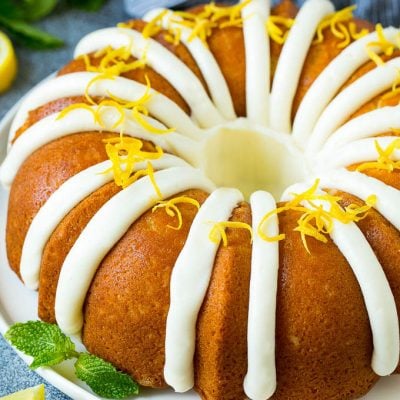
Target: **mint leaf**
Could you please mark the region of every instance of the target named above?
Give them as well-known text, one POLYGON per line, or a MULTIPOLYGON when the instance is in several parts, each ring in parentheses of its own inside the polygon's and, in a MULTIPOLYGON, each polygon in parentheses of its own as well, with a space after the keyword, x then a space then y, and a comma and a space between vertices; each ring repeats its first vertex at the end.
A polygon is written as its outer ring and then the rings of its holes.
POLYGON ((97 11, 102 7, 105 1, 106 0, 67 0, 67 3, 69 6, 79 8, 79 9, 92 12, 97 11))
POLYGON ((5 18, 18 19, 23 18, 23 14, 22 10, 18 7, 15 1, 11 0, 0 0, 0 16, 4 17, 5 18))
POLYGON ((28 24, 20 20, 8 19, 4 17, 0 14, 0 26, 5 28, 20 42, 28 47, 36 49, 49 49, 59 47, 63 45, 63 41, 60 39, 43 31, 28 24))
POLYGON ((78 358, 75 364, 75 372, 77 377, 84 382, 97 394, 102 397, 114 399, 121 399, 131 395, 137 395, 139 392, 139 385, 129 376, 121 372, 117 371, 115 367, 109 363, 95 356, 85 353, 81 353, 78 358))
MULTIPOLYGON (((58 3, 58 0, 19 0, 18 2, 21 9, 23 13, 23 19, 30 21, 38 20, 50 14, 58 3)), ((5 0, 8 1, 10 0, 5 0)))
POLYGON ((43 366, 49 366, 57 364, 69 358, 79 355, 75 350, 75 346, 71 339, 62 333, 58 326, 39 321, 28 321, 29 322, 15 324, 5 333, 5 338, 10 341, 13 346, 27 355, 34 357, 31 367, 33 369, 43 366))

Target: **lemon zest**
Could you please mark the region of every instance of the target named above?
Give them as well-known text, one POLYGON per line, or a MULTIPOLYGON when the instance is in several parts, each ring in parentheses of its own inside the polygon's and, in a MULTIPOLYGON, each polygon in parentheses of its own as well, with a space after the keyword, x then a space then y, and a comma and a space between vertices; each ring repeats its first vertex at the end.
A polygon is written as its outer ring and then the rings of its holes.
POLYGON ((283 233, 276 236, 268 236, 264 230, 265 225, 272 216, 289 210, 294 211, 302 212, 301 216, 297 221, 297 225, 294 231, 299 232, 304 246, 308 253, 310 252, 307 242, 307 237, 312 237, 321 242, 327 243, 327 239, 326 235, 332 232, 334 219, 346 224, 352 222, 356 222, 364 218, 370 209, 376 202, 376 196, 372 195, 367 198, 364 206, 359 206, 352 204, 344 208, 341 207, 339 203, 343 198, 326 193, 322 194, 317 193, 319 186, 319 179, 317 179, 311 187, 302 193, 293 193, 293 199, 288 202, 283 206, 274 209, 269 212, 263 217, 258 226, 257 233, 264 240, 268 242, 282 241, 287 236, 283 233), (328 202, 330 206, 329 211, 325 210, 322 205, 317 205, 314 201, 321 201, 328 202), (301 205, 303 202, 307 202, 308 206, 301 205))
POLYGON ((180 230, 183 224, 182 214, 180 210, 176 204, 183 203, 190 204, 200 209, 200 205, 198 201, 188 196, 179 196, 168 200, 161 200, 153 207, 152 212, 160 208, 164 208, 168 216, 172 217, 177 217, 178 221, 178 225, 176 226, 166 225, 170 228, 176 230, 180 230))
POLYGON ((68 114, 73 111, 77 109, 83 109, 90 112, 93 115, 94 121, 100 125, 102 124, 98 117, 98 115, 95 109, 89 105, 85 103, 75 103, 63 109, 59 114, 55 120, 59 120, 63 118, 68 114))
POLYGON ((269 36, 272 40, 281 45, 285 42, 289 33, 290 29, 293 25, 295 21, 294 19, 281 16, 269 16, 266 22, 266 29, 269 36), (286 28, 286 32, 285 30, 281 28, 286 28))
POLYGON ((346 24, 345 23, 353 19, 353 12, 357 6, 353 5, 328 15, 322 19, 317 28, 316 34, 316 38, 312 44, 321 44, 324 40, 324 35, 323 31, 328 27, 332 33, 336 38, 342 40, 336 46, 341 49, 346 47, 350 44, 352 40, 356 40, 366 36, 369 32, 367 28, 361 29, 358 33, 356 24, 353 22, 346 24))
POLYGON ((97 104, 95 100, 90 96, 89 92, 92 85, 96 82, 100 80, 114 80, 116 76, 107 73, 103 73, 96 76, 91 79, 88 83, 85 88, 84 95, 89 104, 95 105, 97 104))
POLYGON ((218 244, 222 240, 224 248, 228 245, 228 241, 226 233, 226 228, 243 229, 250 231, 251 243, 253 238, 253 231, 250 225, 246 223, 242 222, 228 221, 223 221, 221 222, 212 222, 213 226, 209 234, 209 238, 213 243, 218 244))
POLYGON ((129 38, 130 42, 129 45, 114 49, 110 46, 101 49, 94 54, 94 58, 101 58, 99 65, 95 66, 91 62, 89 55, 85 54, 78 57, 84 61, 86 71, 103 73, 109 76, 119 76, 130 71, 138 69, 143 69, 147 64, 147 47, 143 52, 140 59, 135 60, 129 63, 127 62, 132 55, 131 50, 133 44, 131 36, 129 38))
POLYGON ((126 117, 124 109, 122 106, 113 100, 102 100, 98 105, 96 112, 100 121, 102 126, 105 126, 104 119, 103 121, 101 110, 105 107, 111 107, 115 109, 116 109, 119 114, 119 118, 118 119, 111 127, 111 129, 115 129, 117 127, 121 125, 125 122, 126 117))
POLYGON ((392 85, 391 91, 387 92, 387 93, 380 97, 378 104, 378 108, 383 106, 383 103, 399 95, 400 95, 400 68, 396 68, 396 71, 397 75, 392 85))
POLYGON ((188 38, 189 43, 196 38, 200 39, 205 46, 208 46, 207 40, 215 28, 223 29, 229 27, 240 27, 244 24, 241 15, 241 11, 253 0, 247 0, 239 4, 227 7, 216 6, 215 2, 205 5, 203 11, 197 14, 185 11, 176 11, 172 12, 165 10, 149 21, 143 31, 145 37, 151 37, 159 33, 162 28, 162 20, 168 12, 170 15, 167 19, 166 33, 164 36, 165 40, 175 45, 180 43, 182 28, 189 28, 191 32, 188 38))
POLYGON ((400 150, 400 139, 395 139, 385 149, 380 146, 378 140, 375 140, 375 146, 378 156, 377 160, 372 162, 367 162, 362 164, 357 167, 357 171, 364 171, 368 169, 374 169, 385 170, 389 172, 392 172, 397 169, 400 169, 400 160, 396 161, 392 159, 393 154, 396 150, 400 150))
POLYGON ((135 100, 130 100, 121 98, 115 95, 109 91, 107 91, 107 94, 110 98, 118 103, 127 109, 132 109, 132 108, 140 105, 144 105, 150 100, 151 96, 151 87, 149 79, 147 75, 145 76, 146 82, 146 88, 144 94, 139 98, 135 100))
POLYGON ((114 180, 116 184, 124 189, 143 176, 148 175, 150 178, 157 194, 160 198, 162 197, 159 189, 155 182, 153 173, 154 171, 149 160, 153 160, 161 158, 164 154, 162 149, 157 145, 154 152, 142 151, 143 143, 140 139, 120 135, 120 136, 112 138, 104 139, 103 142, 106 143, 106 153, 111 162, 112 166, 102 173, 113 172, 114 180), (147 161, 147 168, 135 171, 136 165, 138 163, 147 161))
POLYGON ((142 34, 144 38, 150 38, 156 35, 160 32, 162 28, 161 23, 162 25, 162 20, 169 11, 169 10, 166 9, 161 11, 161 12, 148 22, 142 31, 142 34))
POLYGON ((387 56, 392 56, 396 46, 386 38, 382 24, 376 24, 376 32, 379 39, 375 42, 369 42, 366 46, 366 50, 368 55, 372 61, 374 61, 377 66, 383 65, 384 63, 383 58, 372 49, 377 47, 387 56))
POLYGON ((117 23, 117 27, 120 28, 133 29, 135 25, 136 20, 129 20, 129 21, 117 23))
POLYGON ((138 105, 132 108, 132 115, 136 122, 143 127, 143 128, 151 133, 156 134, 165 134, 173 132, 176 128, 170 128, 162 129, 154 127, 151 123, 148 122, 146 118, 149 114, 147 108, 141 105, 138 105))

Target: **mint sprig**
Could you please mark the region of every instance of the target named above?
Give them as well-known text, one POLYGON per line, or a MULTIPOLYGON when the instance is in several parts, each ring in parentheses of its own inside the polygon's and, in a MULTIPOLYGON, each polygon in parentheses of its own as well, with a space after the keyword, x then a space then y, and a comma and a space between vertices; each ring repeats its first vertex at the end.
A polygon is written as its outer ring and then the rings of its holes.
POLYGON ((30 366, 33 369, 43 366, 50 366, 55 365, 67 359, 75 357, 79 354, 75 350, 75 346, 71 339, 64 335, 60 329, 55 325, 44 323, 40 321, 29 321, 26 323, 18 323, 12 326, 5 334, 6 339, 10 341, 12 345, 24 353, 35 358, 30 366))
POLYGON ((77 352, 74 344, 69 337, 65 335, 57 325, 47 323, 40 321, 29 321, 25 323, 16 323, 6 332, 5 337, 14 347, 29 356, 33 357, 33 361, 30 366, 33 369, 45 366, 52 366, 60 363, 68 359, 77 358, 75 365, 75 373, 78 378, 83 381, 97 394, 102 397, 113 399, 120 399, 139 393, 139 386, 130 376, 116 370, 114 366, 98 357, 90 354, 77 352))
POLYGON ((81 353, 78 358, 75 364, 75 372, 77 377, 89 385, 95 393, 103 397, 118 399, 124 398, 130 395, 137 395, 139 392, 139 387, 136 382, 133 382, 130 376, 117 371, 113 365, 95 356, 85 353, 81 353))

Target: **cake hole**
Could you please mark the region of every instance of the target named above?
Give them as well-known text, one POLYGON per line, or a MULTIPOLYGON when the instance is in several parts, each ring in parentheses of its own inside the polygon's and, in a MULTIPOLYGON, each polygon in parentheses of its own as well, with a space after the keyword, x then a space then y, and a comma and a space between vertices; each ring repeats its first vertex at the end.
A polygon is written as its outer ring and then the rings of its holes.
POLYGON ((278 202, 281 195, 288 186, 301 181, 307 176, 306 164, 302 153, 294 144, 290 136, 263 128, 255 129, 247 122, 241 120, 239 124, 234 122, 231 126, 214 129, 206 140, 197 164, 214 183, 220 187, 236 187, 242 192, 247 200, 254 191, 265 190, 271 193, 278 202))

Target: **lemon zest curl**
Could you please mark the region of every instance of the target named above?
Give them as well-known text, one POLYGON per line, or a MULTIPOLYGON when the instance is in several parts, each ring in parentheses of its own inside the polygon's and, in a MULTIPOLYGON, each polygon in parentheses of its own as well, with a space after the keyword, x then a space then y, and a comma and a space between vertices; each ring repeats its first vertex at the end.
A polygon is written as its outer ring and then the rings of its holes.
POLYGON ((365 218, 371 207, 376 204, 376 196, 372 195, 367 198, 364 206, 359 206, 351 204, 343 209, 339 203, 343 198, 326 193, 320 194, 317 191, 319 187, 319 179, 317 179, 311 187, 302 193, 293 193, 293 199, 284 205, 269 212, 263 217, 258 226, 257 233, 264 240, 268 242, 282 241, 287 236, 283 233, 276 236, 268 236, 264 229, 265 225, 272 216, 287 211, 295 211, 302 212, 301 216, 297 221, 297 225, 293 230, 300 233, 302 242, 308 253, 310 252, 307 242, 307 237, 311 237, 324 243, 328 241, 326 236, 332 232, 335 220, 339 221, 345 224, 359 221, 365 218), (325 210, 322 205, 314 203, 317 201, 323 201, 329 203, 331 209, 325 210), (301 203, 307 202, 307 207, 301 203))
POLYGON ((375 146, 378 156, 377 160, 372 162, 367 162, 362 164, 357 167, 357 171, 364 171, 370 169, 375 169, 384 170, 390 172, 400 169, 400 160, 397 161, 393 160, 393 154, 396 150, 400 150, 400 139, 395 139, 388 145, 386 149, 382 148, 377 140, 375 140, 375 146))
POLYGON ((210 222, 214 225, 210 231, 209 236, 210 241, 218 245, 222 239, 224 248, 228 245, 228 241, 226 233, 226 228, 245 229, 249 231, 250 235, 251 243, 253 238, 253 231, 250 225, 246 223, 242 222, 228 221, 224 221, 220 222, 210 222))
POLYGON ((174 230, 180 230, 183 224, 182 214, 180 210, 177 205, 177 204, 181 203, 190 204, 194 206, 198 209, 201 207, 198 201, 188 196, 179 196, 168 200, 161 200, 152 208, 152 212, 160 208, 164 208, 168 216, 173 218, 177 216, 178 222, 177 226, 166 225, 170 228, 174 230))

